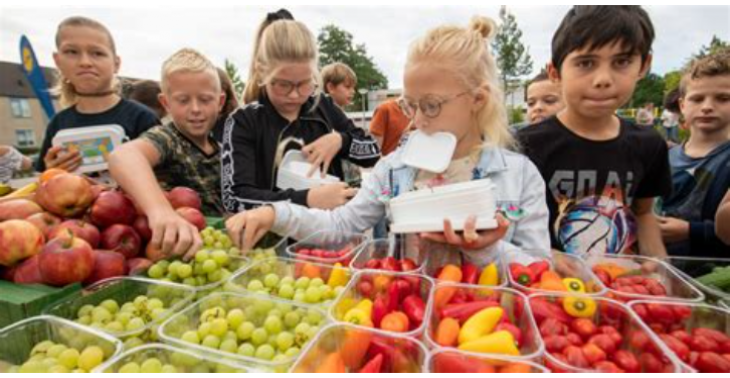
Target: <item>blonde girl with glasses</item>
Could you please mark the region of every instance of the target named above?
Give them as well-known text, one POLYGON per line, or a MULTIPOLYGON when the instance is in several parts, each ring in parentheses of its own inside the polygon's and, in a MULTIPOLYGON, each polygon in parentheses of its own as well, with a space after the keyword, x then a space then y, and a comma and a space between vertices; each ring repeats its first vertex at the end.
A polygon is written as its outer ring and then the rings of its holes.
POLYGON ((331 211, 309 209, 290 203, 281 202, 236 215, 227 221, 227 227, 235 243, 247 251, 268 230, 298 239, 320 230, 362 232, 372 227, 387 216, 390 199, 410 190, 460 182, 488 178, 494 183, 497 206, 508 214, 522 213, 521 217, 513 216, 510 221, 498 214, 498 228, 479 232, 475 226, 477 219, 472 216, 465 223, 463 232, 454 232, 450 221, 444 220, 444 232, 405 236, 431 245, 428 249, 420 248, 418 253, 429 253, 431 258, 467 261, 481 266, 502 256, 528 262, 535 252, 545 257, 550 249, 548 226, 548 211, 545 201, 545 184, 535 166, 525 157, 508 149, 515 144, 509 131, 494 59, 489 50, 489 40, 495 27, 491 19, 475 16, 468 27, 444 26, 432 30, 411 45, 405 69, 403 99, 399 102, 416 128, 425 133, 448 132, 456 136, 457 146, 450 165, 444 173, 438 175, 406 166, 402 160, 404 150, 400 148, 379 162, 358 193, 348 204, 331 211))
POLYGON ((322 174, 328 173, 344 180, 342 165, 343 159, 363 167, 371 167, 378 161, 380 154, 376 141, 354 125, 330 98, 321 93, 317 46, 313 35, 303 23, 294 20, 289 11, 282 10, 268 15, 258 29, 249 75, 243 97, 244 106, 230 115, 224 127, 222 143, 222 196, 225 210, 233 213, 275 202, 285 202, 313 208, 330 209, 343 205, 355 195, 356 190, 347 186, 344 182, 326 185, 307 190, 279 190, 276 186, 276 172, 285 153, 293 149, 301 150, 315 169, 320 166, 322 174))

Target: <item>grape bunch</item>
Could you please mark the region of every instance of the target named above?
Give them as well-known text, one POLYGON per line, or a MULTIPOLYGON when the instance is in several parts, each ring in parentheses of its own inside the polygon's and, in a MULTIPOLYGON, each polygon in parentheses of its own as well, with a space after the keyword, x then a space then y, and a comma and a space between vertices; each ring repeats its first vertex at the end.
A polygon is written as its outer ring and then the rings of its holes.
POLYGON ((228 251, 220 249, 213 250, 205 248, 197 252, 194 258, 188 263, 178 260, 171 261, 163 260, 152 265, 147 271, 147 277, 154 279, 158 279, 163 281, 181 283, 186 285, 199 287, 209 284, 227 280, 233 273, 244 265, 244 260, 237 257, 230 252, 239 250, 232 248, 228 251))
POLYGON ((55 343, 49 340, 45 340, 35 345, 31 350, 29 359, 19 366, 11 366, 6 373, 87 373, 102 363, 107 357, 103 349, 98 346, 90 345, 84 348, 80 351, 75 348, 71 348, 61 343, 55 343))
POLYGON ((126 373, 238 373, 245 372, 226 363, 217 363, 202 359, 186 351, 175 352, 168 349, 164 349, 160 347, 148 349, 143 352, 134 352, 120 361, 116 362, 103 372, 126 373))
POLYGON ((113 334, 125 334, 125 347, 129 348, 144 344, 142 342, 157 339, 153 332, 144 332, 147 325, 152 322, 161 320, 167 313, 168 308, 165 307, 165 303, 159 298, 151 298, 141 295, 132 300, 120 306, 117 301, 110 299, 104 300, 97 306, 89 304, 83 306, 78 310, 76 322, 113 334))

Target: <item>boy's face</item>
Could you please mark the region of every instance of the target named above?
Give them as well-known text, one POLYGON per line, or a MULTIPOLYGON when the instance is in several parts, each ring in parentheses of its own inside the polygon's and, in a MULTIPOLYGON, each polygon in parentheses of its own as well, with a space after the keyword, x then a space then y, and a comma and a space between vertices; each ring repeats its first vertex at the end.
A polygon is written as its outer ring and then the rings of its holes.
POLYGON ((333 99, 337 105, 343 108, 351 103, 354 96, 355 90, 355 86, 353 82, 346 81, 337 85, 327 84, 328 92, 333 99))
POLYGON ((613 116, 614 112, 631 98, 637 83, 649 69, 652 57, 647 58, 643 65, 640 54, 626 51, 619 42, 593 50, 586 48, 573 51, 567 55, 560 70, 550 64, 549 71, 551 79, 558 81, 562 87, 563 99, 569 112, 573 112, 583 118, 603 118, 613 116))
POLYGON ((54 61, 61 72, 73 85, 77 93, 90 95, 108 91, 112 88, 113 79, 120 66, 120 58, 115 55, 107 35, 103 32, 94 28, 82 26, 67 26, 60 31, 58 51, 53 54, 54 61))
POLYGON ((193 138, 204 138, 208 136, 215 124, 224 102, 224 95, 220 89, 218 74, 212 71, 194 72, 179 71, 168 74, 166 89, 160 96, 160 101, 177 126, 184 133, 193 138))
POLYGON ((709 133, 725 130, 727 137, 727 131, 730 130, 730 75, 724 75, 712 77, 703 77, 688 81, 685 95, 680 101, 680 108, 687 122, 693 130, 709 133))
POLYGON ((529 85, 527 91, 527 114, 529 123, 538 123, 556 114, 564 108, 560 85, 549 80, 542 80, 529 85))

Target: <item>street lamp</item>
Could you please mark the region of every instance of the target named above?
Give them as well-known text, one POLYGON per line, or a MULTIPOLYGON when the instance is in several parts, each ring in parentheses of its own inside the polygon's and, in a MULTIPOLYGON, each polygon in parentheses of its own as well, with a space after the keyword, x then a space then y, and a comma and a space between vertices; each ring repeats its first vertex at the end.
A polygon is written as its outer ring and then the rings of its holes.
POLYGON ((366 130, 365 115, 365 102, 366 98, 365 96, 369 93, 368 89, 362 88, 358 90, 358 92, 361 96, 362 116, 362 128, 366 130))

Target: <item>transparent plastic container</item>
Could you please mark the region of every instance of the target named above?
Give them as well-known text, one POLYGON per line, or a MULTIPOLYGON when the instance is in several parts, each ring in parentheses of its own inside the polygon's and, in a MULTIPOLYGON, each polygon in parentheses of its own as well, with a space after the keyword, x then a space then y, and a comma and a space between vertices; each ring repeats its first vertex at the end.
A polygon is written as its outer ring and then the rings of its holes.
MULTIPOLYGON (((160 337, 167 344, 204 353, 209 353, 227 360, 231 360, 252 370, 259 370, 265 372, 286 372, 299 354, 268 360, 217 349, 200 344, 193 343, 183 340, 182 335, 188 331, 198 331, 202 322, 200 317, 207 311, 218 307, 227 312, 236 309, 242 310, 245 322, 252 322, 256 328, 262 328, 265 320, 273 310, 277 310, 283 315, 292 312, 297 312, 301 320, 306 319, 311 326, 299 333, 291 327, 282 325, 282 329, 295 335, 295 345, 302 350, 328 322, 328 318, 324 312, 315 306, 307 306, 284 300, 259 295, 228 293, 214 293, 194 303, 167 320, 160 328, 160 337)), ((238 329, 235 331, 238 348, 245 342, 251 342, 251 339, 239 340, 238 329)), ((221 343, 225 340, 225 336, 218 339, 221 343)))
POLYGON ((373 358, 379 354, 383 355, 383 364, 380 372, 391 373, 418 373, 423 372, 427 355, 427 351, 424 345, 414 338, 346 324, 338 323, 323 328, 319 334, 302 353, 291 369, 290 373, 316 373, 357 372, 373 358), (338 360, 342 363, 333 363, 333 360, 338 360))
MULTIPOLYGON (((372 260, 381 260, 387 257, 392 257, 399 261, 405 257, 405 249, 404 245, 405 241, 398 241, 399 239, 392 240, 388 239, 377 239, 366 242, 350 264, 350 268, 356 271, 365 270, 373 270, 367 267, 367 263, 372 260)), ((400 272, 409 273, 413 273, 420 274, 425 270, 428 254, 421 253, 412 260, 416 267, 415 269, 402 271, 400 272)), ((376 268, 375 270, 384 270, 381 268, 376 268)))
MULTIPOLYGON (((719 331, 727 335, 730 341, 730 310, 723 308, 704 304, 688 303, 664 302, 645 300, 631 301, 628 305, 647 327, 651 329, 655 334, 660 335, 669 331, 685 331, 691 335, 695 329, 700 328, 710 329, 719 331), (661 306, 672 310, 675 317, 661 322, 658 321, 651 316, 648 306, 661 306), (676 312, 679 308, 687 315, 681 319, 676 317, 676 312)), ((673 357, 678 360, 684 372, 699 373, 687 360, 683 360, 673 352, 673 357)), ((694 350, 693 345, 686 345, 692 350, 694 350)), ((718 355, 723 351, 717 350, 718 355)), ((671 349, 667 345, 667 349, 671 349)))
POLYGON ((18 366, 23 364, 31 358, 31 352, 36 345, 44 341, 50 341, 56 344, 62 344, 69 348, 74 348, 81 352, 87 347, 94 346, 101 348, 104 354, 104 361, 117 355, 122 349, 122 342, 108 335, 55 316, 42 315, 24 320, 4 328, 0 330, 0 373, 15 372, 18 366))
MULTIPOLYGON (((634 276, 654 279, 660 283, 666 291, 666 295, 639 294, 615 289, 612 285, 607 285, 608 291, 606 296, 624 302, 643 299, 669 301, 702 302, 705 298, 704 294, 687 281, 683 276, 672 267, 666 263, 657 259, 643 256, 623 255, 607 255, 591 255, 587 256, 587 263, 595 274, 602 265, 604 270, 610 270, 616 272, 619 277, 630 277, 634 276)), ((613 276, 613 280, 618 278, 613 276)), ((638 286, 646 286, 642 284, 638 286)))
MULTIPOLYGON (((156 331, 160 324, 171 315, 187 305, 193 299, 195 292, 191 287, 183 285, 135 277, 118 277, 101 281, 86 288, 77 295, 67 297, 51 305, 45 309, 44 314, 56 316, 77 322, 79 310, 86 305, 97 306, 104 301, 111 299, 116 301, 120 308, 126 303, 134 301, 138 296, 145 296, 149 299, 155 298, 161 300, 165 310, 154 319, 146 318, 144 327, 132 330, 124 330, 116 332, 107 329, 97 328, 98 331, 106 333, 123 340, 127 340, 131 338, 139 338, 138 343, 157 340, 156 331)), ((84 325, 91 325, 78 322, 84 325)))
POLYGON ((302 260, 272 257, 270 256, 241 270, 230 278, 222 287, 222 291, 243 293, 245 292, 262 294, 294 301, 295 303, 326 306, 332 303, 339 293, 343 291, 352 274, 348 268, 302 260), (307 289, 309 285, 305 287, 297 283, 301 277, 307 277, 309 281, 315 278, 319 278, 332 289, 320 295, 321 299, 314 302, 306 302, 306 296, 302 298, 296 295, 296 290, 301 287, 307 289), (281 283, 285 277, 290 277, 295 282, 291 285, 294 289, 291 297, 280 290, 284 285, 280 285, 270 288, 265 286, 266 276, 272 273, 277 275, 281 283), (258 284, 250 285, 254 280, 261 282, 261 290, 252 290, 258 284), (345 282, 333 282, 338 280, 332 276, 334 272, 342 277, 345 282))
MULTIPOLYGON (((689 282, 703 292, 706 301, 713 303, 723 300, 730 300, 730 291, 724 291, 717 287, 701 283, 701 277, 710 274, 716 269, 730 269, 730 259, 714 258, 702 258, 682 256, 669 256, 664 260, 673 267, 689 282)), ((730 274, 730 270, 726 271, 730 274)), ((724 290, 730 290, 729 288, 724 290)))
POLYGON ((136 372, 147 359, 158 359, 164 368, 163 373, 244 373, 249 371, 245 367, 234 362, 222 359, 212 355, 179 348, 163 344, 149 344, 131 349, 109 360, 95 369, 93 373, 117 373, 136 372))
MULTIPOLYGON (((551 267, 550 269, 558 274, 562 278, 576 278, 582 281, 585 287, 586 294, 590 295, 601 296, 606 295, 607 289, 591 270, 583 259, 572 255, 555 251, 551 251, 551 260, 544 260, 549 262, 551 267)), ((511 270, 507 269, 510 286, 526 294, 543 293, 549 293, 554 291, 547 290, 525 286, 519 283, 516 278, 512 275, 511 270)))
MULTIPOLYGON (((196 292, 196 298, 201 298, 210 293, 215 291, 219 291, 222 285, 234 274, 250 265, 249 259, 245 257, 229 255, 229 262, 226 268, 231 274, 227 277, 223 276, 220 280, 213 282, 209 282, 204 285, 196 286, 190 285, 184 285, 194 289, 196 292)), ((163 279, 156 279, 147 276, 147 272, 143 272, 140 276, 151 280, 162 282, 170 282, 163 279)), ((177 282, 176 283, 182 285, 184 284, 177 282)))
MULTIPOLYGON (((616 331, 612 337, 619 337, 621 340, 612 340, 617 350, 624 350, 634 354, 640 365, 640 372, 651 372, 641 358, 641 353, 648 353, 661 362, 661 369, 668 374, 682 371, 679 364, 666 347, 661 343, 657 337, 625 304, 612 299, 567 293, 554 293, 552 294, 533 294, 527 298, 540 333, 543 326, 547 330, 553 328, 545 325, 544 321, 554 319, 560 321, 559 316, 547 316, 539 307, 546 306, 539 301, 546 301, 564 307, 563 301, 569 299, 577 299, 595 302, 596 310, 582 317, 592 320, 597 327, 610 326, 616 331)), ((562 351, 551 350, 551 344, 545 341, 546 336, 540 335, 545 344, 545 366, 555 373, 572 372, 589 373, 598 371, 587 367, 569 365, 567 358, 563 356, 562 351)), ((571 324, 576 318, 564 312, 562 313, 570 320, 565 323, 568 328, 568 332, 573 332, 571 324)), ((612 354, 608 353, 608 359, 612 358, 612 354)))
MULTIPOLYGON (((432 292, 431 307, 428 324, 425 334, 426 343, 431 348, 439 348, 444 350, 459 351, 456 347, 443 346, 438 344, 434 336, 440 322, 443 318, 443 310, 453 308, 454 304, 438 305, 435 298, 442 292, 450 292, 452 297, 464 294, 468 302, 489 301, 497 303, 505 312, 511 323, 521 330, 521 342, 519 346, 520 355, 519 360, 536 360, 542 355, 544 348, 542 340, 538 335, 538 331, 527 303, 527 297, 521 293, 513 289, 501 287, 493 287, 487 288, 483 286, 445 283, 438 283, 432 292)), ((470 353, 476 355, 484 356, 486 354, 470 353)))
POLYGON ((486 357, 469 353, 447 349, 436 349, 429 352, 426 363, 427 368, 426 372, 433 373, 493 373, 497 372, 502 373, 548 373, 550 372, 546 367, 534 362, 504 356, 500 357, 494 356, 486 357))
MULTIPOLYGON (((413 337, 419 337, 425 329, 429 311, 431 292, 434 285, 433 281, 429 278, 425 276, 405 273, 398 273, 382 271, 375 271, 367 270, 356 273, 345 290, 332 307, 330 311, 331 316, 337 321, 342 322, 347 312, 358 304, 361 300, 368 299, 375 303, 376 293, 380 293, 387 298, 387 288, 397 279, 403 279, 409 282, 411 286, 411 290, 418 285, 418 294, 425 304, 425 310, 424 321, 420 325, 413 327, 408 331, 401 334, 413 337), (366 281, 372 283, 372 295, 366 296, 360 289, 360 283, 366 281), (378 287, 383 287, 379 291, 378 287)), ((403 311, 402 307, 398 305, 398 311, 403 311)), ((404 298, 398 298, 402 302, 404 298)))
POLYGON ((339 263, 343 266, 347 267, 362 247, 369 239, 365 234, 355 233, 348 233, 332 231, 321 231, 311 235, 288 247, 286 251, 289 257, 304 260, 312 261, 325 264, 332 264, 339 263), (303 254, 299 252, 302 250, 312 250, 314 249, 323 250, 329 252, 346 251, 338 255, 324 256, 314 256, 310 254, 303 254))

